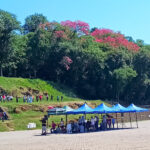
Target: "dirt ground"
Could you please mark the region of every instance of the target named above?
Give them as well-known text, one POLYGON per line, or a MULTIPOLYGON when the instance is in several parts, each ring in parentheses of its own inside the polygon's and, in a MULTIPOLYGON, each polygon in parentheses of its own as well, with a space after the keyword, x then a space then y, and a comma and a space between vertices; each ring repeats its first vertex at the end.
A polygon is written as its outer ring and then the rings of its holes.
MULTIPOLYGON (((139 128, 135 128, 137 123, 133 123, 133 129, 127 129, 113 130, 97 132, 86 133, 78 134, 49 134, 46 136, 41 136, 41 130, 20 131, 6 132, 1 132, 0 135, 0 150, 150 150, 150 121, 141 121, 143 122, 139 122, 139 128)), ((124 127, 130 127, 130 124, 125 124, 124 127)), ((120 127, 122 127, 121 125, 120 123, 120 127)))

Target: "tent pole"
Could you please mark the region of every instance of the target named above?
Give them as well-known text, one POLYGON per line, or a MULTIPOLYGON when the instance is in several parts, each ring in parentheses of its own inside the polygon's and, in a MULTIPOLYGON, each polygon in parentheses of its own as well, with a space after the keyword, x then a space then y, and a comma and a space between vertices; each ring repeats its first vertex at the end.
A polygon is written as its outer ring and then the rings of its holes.
POLYGON ((135 112, 136 116, 136 121, 137 127, 138 129, 138 121, 137 116, 137 112, 135 112))
POLYGON ((123 129, 123 115, 121 115, 121 117, 122 127, 123 129))
POLYGON ((84 114, 85 118, 86 120, 86 114, 84 114))
POLYGON ((118 123, 117 114, 116 112, 116 117, 117 127, 118 129, 118 123))
POLYGON ((132 124, 131 115, 129 111, 130 124, 131 129, 132 128, 132 124))
POLYGON ((66 127, 67 125, 67 118, 68 120, 67 116, 68 117, 66 113, 66 127))
POLYGON ((47 129, 49 125, 48 122, 49 116, 47 114, 47 129))

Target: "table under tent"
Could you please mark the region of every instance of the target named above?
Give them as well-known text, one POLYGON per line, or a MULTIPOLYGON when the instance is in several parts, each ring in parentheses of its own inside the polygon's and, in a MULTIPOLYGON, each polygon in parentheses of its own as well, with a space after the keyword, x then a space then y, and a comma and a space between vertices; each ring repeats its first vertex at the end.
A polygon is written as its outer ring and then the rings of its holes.
POLYGON ((68 115, 72 115, 83 114, 85 117, 86 120, 86 114, 101 114, 101 118, 103 114, 114 114, 116 115, 116 119, 117 127, 118 129, 118 119, 117 115, 118 113, 121 114, 121 115, 122 129, 123 127, 124 120, 123 119, 124 113, 128 113, 129 115, 130 121, 130 125, 132 129, 132 122, 131 113, 134 113, 136 118, 136 124, 138 129, 138 124, 137 113, 149 111, 149 110, 144 108, 138 107, 133 104, 132 104, 127 107, 123 107, 123 106, 119 104, 113 105, 115 106, 109 107, 107 106, 103 103, 99 105, 95 108, 92 108, 85 103, 82 106, 77 109, 73 109, 68 106, 64 106, 63 108, 54 108, 50 109, 47 111, 48 115, 48 116, 55 115, 65 115, 66 117, 66 124, 67 126, 68 116, 68 115))

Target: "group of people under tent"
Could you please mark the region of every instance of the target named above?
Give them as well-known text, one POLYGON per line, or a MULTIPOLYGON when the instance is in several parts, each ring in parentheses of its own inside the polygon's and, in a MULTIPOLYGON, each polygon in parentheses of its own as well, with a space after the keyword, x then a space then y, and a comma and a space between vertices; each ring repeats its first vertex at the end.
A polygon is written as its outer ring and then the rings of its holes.
MULTIPOLYGON (((53 120, 50 126, 50 133, 80 133, 96 131, 111 129, 114 129, 115 122, 115 118, 111 117, 113 116, 108 115, 104 115, 101 122, 98 120, 100 120, 98 116, 94 116, 93 118, 93 116, 89 119, 86 120, 84 116, 79 117, 78 119, 74 121, 75 120, 71 120, 66 124, 65 125, 63 118, 61 118, 60 123, 56 124, 53 120)), ((42 126, 42 134, 46 132, 46 124, 45 122, 45 127, 43 128, 42 126)))

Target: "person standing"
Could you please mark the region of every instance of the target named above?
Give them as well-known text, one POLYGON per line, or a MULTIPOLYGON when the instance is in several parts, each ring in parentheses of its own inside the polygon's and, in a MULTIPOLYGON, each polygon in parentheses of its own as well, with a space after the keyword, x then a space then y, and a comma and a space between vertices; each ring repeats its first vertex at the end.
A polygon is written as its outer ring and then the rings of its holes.
POLYGON ((2 96, 0 94, 0 102, 2 102, 2 96))
POLYGON ((106 130, 107 130, 107 123, 106 116, 104 114, 102 123, 103 125, 103 129, 106 130))
POLYGON ((6 98, 6 96, 4 95, 1 97, 3 98, 3 102, 5 102, 6 98))
POLYGON ((26 96, 24 95, 23 100, 24 104, 26 101, 26 96))
POLYGON ((48 102, 49 97, 48 92, 46 95, 46 99, 48 102))
POLYGON ((42 99, 42 95, 39 96, 40 102, 42 99))
POLYGON ((53 95, 51 95, 51 99, 53 102, 53 95))
POLYGON ((91 125, 93 132, 95 129, 95 121, 93 117, 91 117, 91 125))
POLYGON ((27 99, 27 103, 31 102, 30 101, 30 96, 28 94, 27 99))
POLYGON ((18 103, 19 102, 18 97, 17 95, 16 97, 16 103, 18 103))
POLYGON ((36 100, 38 103, 39 99, 39 96, 37 94, 36 96, 36 100))
POLYGON ((57 101, 59 101, 59 96, 57 96, 57 101))
POLYGON ((112 118, 111 120, 113 127, 114 130, 115 121, 115 118, 112 118))
POLYGON ((34 95, 32 95, 32 102, 34 102, 34 95))
POLYGON ((42 135, 46 135, 47 134, 46 129, 47 131, 46 126, 46 118, 43 118, 42 121, 42 135))
POLYGON ((99 121, 97 116, 96 115, 94 119, 95 123, 95 129, 98 130, 98 123, 99 121))
POLYGON ((63 101, 63 96, 61 96, 61 101, 63 101))

